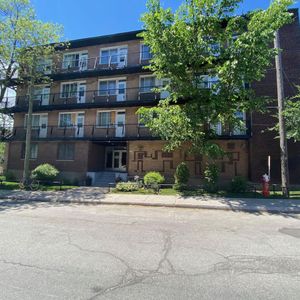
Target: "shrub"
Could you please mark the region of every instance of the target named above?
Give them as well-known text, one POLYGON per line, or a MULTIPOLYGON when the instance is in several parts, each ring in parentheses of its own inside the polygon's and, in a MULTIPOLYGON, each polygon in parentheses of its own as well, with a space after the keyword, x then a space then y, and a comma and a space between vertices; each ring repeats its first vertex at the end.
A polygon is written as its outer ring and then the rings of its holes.
POLYGON ((16 179, 16 177, 14 173, 10 171, 6 171, 8 172, 5 172, 4 176, 5 176, 6 181, 15 181, 16 179))
POLYGON ((117 182, 116 189, 117 191, 128 192, 137 191, 139 190, 139 186, 138 183, 134 182, 119 182, 118 184, 117 182))
POLYGON ((177 166, 176 171, 174 176, 175 178, 175 183, 174 188, 179 190, 182 189, 186 188, 190 175, 189 170, 186 164, 187 163, 182 162, 177 166))
POLYGON ((216 192, 218 189, 219 171, 219 168, 214 164, 208 164, 204 172, 204 189, 208 192, 216 192))
POLYGON ((55 167, 49 164, 41 164, 33 170, 31 174, 31 178, 34 179, 46 181, 52 181, 58 176, 59 172, 55 167))
POLYGON ((144 181, 145 185, 149 185, 147 186, 162 184, 165 180, 165 178, 158 172, 148 172, 144 177, 144 181))
POLYGON ((230 184, 230 191, 234 193, 241 193, 246 192, 247 188, 247 182, 245 178, 240 176, 237 176, 233 178, 230 184))

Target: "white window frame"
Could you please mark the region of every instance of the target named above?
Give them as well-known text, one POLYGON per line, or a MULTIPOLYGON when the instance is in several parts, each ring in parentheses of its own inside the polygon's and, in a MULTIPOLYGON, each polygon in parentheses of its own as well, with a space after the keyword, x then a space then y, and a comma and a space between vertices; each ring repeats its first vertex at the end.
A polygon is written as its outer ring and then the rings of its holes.
POLYGON ((153 56, 152 55, 150 49, 150 47, 146 45, 142 42, 140 44, 140 62, 146 61, 152 59, 153 56), (143 58, 143 46, 145 46, 149 47, 149 56, 151 57, 147 58, 143 58))
MULTIPOLYGON (((38 127, 40 127, 40 122, 41 116, 47 116, 47 121, 48 119, 48 113, 33 113, 32 116, 32 120, 33 122, 33 117, 35 116, 39 116, 40 120, 39 118, 39 125, 38 127)), ((27 122, 28 114, 25 114, 24 119, 24 128, 27 128, 27 124, 26 124, 27 122)), ((33 126, 32 124, 32 129, 37 129, 37 127, 38 126, 33 126)))
MULTIPOLYGON (((87 54, 89 58, 89 55, 88 50, 84 50, 80 51, 72 52, 67 52, 63 54, 62 68, 63 70, 68 69, 68 66, 65 66, 65 57, 68 55, 77 55, 78 53, 79 57, 78 62, 78 69, 79 67, 80 56, 82 56, 80 55, 87 54)), ((77 66, 73 67, 70 68, 77 68, 77 66)))
MULTIPOLYGON (((127 66, 128 56, 128 44, 124 45, 120 45, 107 47, 101 48, 100 47, 99 54, 99 65, 110 65, 110 62, 106 63, 102 63, 101 61, 102 55, 102 51, 109 51, 113 49, 117 49, 118 54, 117 55, 118 60, 119 62, 120 50, 121 49, 125 48, 127 49, 126 60, 126 64, 127 66)), ((107 56, 109 57, 112 55, 107 56)), ((118 64, 118 62, 115 63, 118 64)))
POLYGON ((71 84, 75 84, 76 82, 77 86, 77 87, 76 96, 74 98, 75 98, 77 95, 78 97, 79 89, 80 84, 85 84, 86 86, 86 81, 71 81, 69 82, 61 82, 60 87, 60 98, 64 99, 67 98, 72 98, 74 97, 68 97, 63 96, 63 85, 71 84))
POLYGON ((153 78, 154 76, 154 86, 151 88, 155 88, 158 84, 158 80, 159 81, 155 75, 151 74, 152 75, 148 74, 150 75, 141 75, 139 78, 139 93, 152 93, 151 89, 150 91, 142 91, 142 87, 143 88, 141 84, 142 80, 142 79, 147 78, 153 78))
POLYGON ((126 81, 126 91, 127 89, 127 77, 112 77, 114 78, 98 79, 98 90, 97 95, 102 97, 109 96, 114 96, 118 95, 118 91, 117 93, 118 88, 117 86, 120 80, 121 81, 126 81), (100 82, 107 82, 110 81, 116 81, 116 94, 112 94, 106 93, 106 95, 100 95, 100 82))
MULTIPOLYGON (((125 114, 125 121, 126 119, 126 110, 120 109, 116 110, 97 110, 96 115, 96 128, 107 128, 107 126, 99 126, 98 123, 98 114, 103 112, 107 112, 112 113, 110 112, 115 112, 115 119, 118 112, 124 112, 125 114)), ((115 125, 115 123, 110 123, 108 127, 111 128, 113 128, 115 125)))
POLYGON ((77 115, 80 114, 85 114, 85 112, 83 111, 79 111, 73 112, 67 111, 65 112, 59 112, 58 119, 58 128, 60 129, 69 128, 73 128, 77 126, 77 124, 72 124, 72 126, 60 126, 60 118, 61 118, 60 116, 64 114, 69 114, 73 115, 72 114, 76 115, 76 119, 77 119, 77 115))

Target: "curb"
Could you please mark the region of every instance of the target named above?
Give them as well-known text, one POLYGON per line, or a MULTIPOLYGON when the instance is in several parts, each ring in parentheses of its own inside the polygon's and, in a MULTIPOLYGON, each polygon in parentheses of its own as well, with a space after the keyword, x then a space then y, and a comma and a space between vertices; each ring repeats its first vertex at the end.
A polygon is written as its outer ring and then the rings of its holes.
POLYGON ((109 205, 130 206, 153 207, 177 208, 188 209, 195 209, 216 210, 237 212, 262 213, 268 213, 279 214, 283 213, 292 214, 300 214, 300 207, 296 210, 294 209, 275 207, 269 209, 267 208, 250 207, 246 208, 237 207, 221 206, 213 205, 191 204, 177 204, 163 203, 147 202, 123 201, 122 202, 114 201, 98 200, 94 201, 90 200, 85 201, 81 201, 73 200, 75 201, 59 200, 49 200, 41 198, 34 198, 34 199, 9 196, 5 196, 0 198, 13 201, 26 201, 30 202, 53 203, 81 204, 84 205, 109 205))

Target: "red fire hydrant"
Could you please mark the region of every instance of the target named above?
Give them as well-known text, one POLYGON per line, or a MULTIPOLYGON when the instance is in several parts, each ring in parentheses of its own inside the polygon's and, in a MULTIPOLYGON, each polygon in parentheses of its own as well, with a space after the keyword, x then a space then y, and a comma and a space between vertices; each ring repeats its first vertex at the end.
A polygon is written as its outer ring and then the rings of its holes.
POLYGON ((262 195, 265 197, 269 197, 270 195, 270 191, 269 187, 270 179, 268 175, 266 174, 265 173, 262 177, 262 195))

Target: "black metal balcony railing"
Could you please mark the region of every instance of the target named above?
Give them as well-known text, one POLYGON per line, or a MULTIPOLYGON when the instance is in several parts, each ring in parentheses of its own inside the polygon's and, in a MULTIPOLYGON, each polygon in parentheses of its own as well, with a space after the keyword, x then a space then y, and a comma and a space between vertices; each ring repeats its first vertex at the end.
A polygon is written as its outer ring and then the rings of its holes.
POLYGON ((134 66, 143 65, 147 65, 152 57, 148 51, 141 51, 137 52, 127 52, 116 54, 110 55, 106 55, 102 54, 101 56, 93 57, 89 57, 86 55, 79 55, 79 57, 75 59, 63 59, 51 64, 41 64, 36 67, 40 70, 44 70, 46 74, 64 73, 75 72, 80 72, 96 70, 119 69, 134 66))
MULTIPOLYGON (((64 127, 56 126, 41 126, 32 128, 32 140, 44 140, 51 139, 55 140, 66 139, 74 139, 97 140, 115 140, 138 139, 146 138, 148 139, 155 138, 150 132, 149 128, 136 124, 111 124, 108 126, 86 125, 62 126, 64 127)), ((24 141, 26 136, 26 128, 22 127, 14 127, 10 139, 15 140, 24 141)))
MULTIPOLYGON (((57 106, 61 105, 65 107, 69 106, 89 104, 100 105, 106 103, 112 104, 115 103, 119 103, 122 107, 122 103, 138 101, 143 103, 148 102, 154 102, 166 98, 169 94, 167 91, 157 92, 153 89, 160 87, 158 86, 154 87, 128 88, 118 88, 103 90, 79 91, 58 93, 42 94, 34 95, 34 107, 40 107, 57 106)), ((27 108, 28 106, 29 96, 24 96, 10 97, 5 98, 1 104, 3 108, 10 108, 15 106, 21 109, 27 108)))
MULTIPOLYGON (((58 126, 47 126, 45 125, 32 127, 32 140, 69 140, 75 139, 94 140, 125 140, 148 139, 159 139, 158 137, 151 133, 150 129, 140 124, 119 124, 111 124, 107 126, 93 125, 86 125, 58 126)), ((243 130, 234 129, 227 127, 222 128, 222 132, 216 132, 217 136, 215 137, 220 139, 227 138, 248 138, 251 130, 247 121, 247 129, 243 130)), ((6 139, 24 141, 26 137, 26 128, 22 127, 15 127, 12 129, 3 129, 1 136, 3 139, 5 133, 6 139)))

